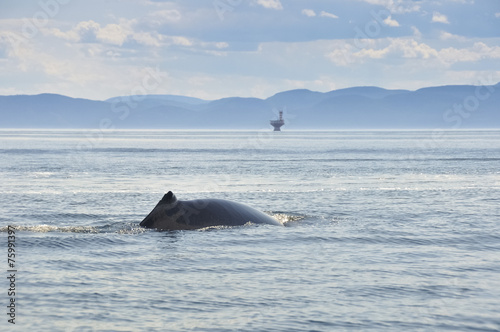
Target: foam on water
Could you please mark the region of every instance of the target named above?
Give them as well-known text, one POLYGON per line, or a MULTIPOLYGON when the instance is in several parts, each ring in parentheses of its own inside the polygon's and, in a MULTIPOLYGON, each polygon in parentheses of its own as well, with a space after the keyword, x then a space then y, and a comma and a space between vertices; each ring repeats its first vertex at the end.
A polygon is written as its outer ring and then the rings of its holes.
MULTIPOLYGON (((64 226, 44 225, 46 224, 38 225, 19 225, 15 224, 15 230, 20 232, 41 233, 59 232, 66 233, 79 233, 90 234, 107 233, 130 234, 135 234, 142 233, 147 230, 137 225, 126 224, 122 225, 87 226, 64 226)), ((8 226, 3 226, 5 227, 0 227, 0 232, 8 232, 8 226)))
MULTIPOLYGON (((20 225, 15 225, 15 230, 20 231, 38 233, 58 232, 77 233, 100 233, 99 228, 90 226, 65 226, 43 225, 26 226, 20 225)), ((0 227, 0 232, 7 232, 8 226, 0 227)))

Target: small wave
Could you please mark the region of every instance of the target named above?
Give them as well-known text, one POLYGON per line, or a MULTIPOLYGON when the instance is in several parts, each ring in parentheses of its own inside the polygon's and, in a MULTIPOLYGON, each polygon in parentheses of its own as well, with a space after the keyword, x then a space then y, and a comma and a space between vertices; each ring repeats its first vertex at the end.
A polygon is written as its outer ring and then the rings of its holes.
MULTIPOLYGON (((198 229, 194 229, 197 231, 203 232, 219 230, 227 229, 231 229, 235 227, 241 227, 239 226, 233 226, 221 225, 217 225, 215 226, 211 226, 205 227, 198 229)), ((244 225, 245 226, 254 225, 254 224, 249 222, 244 225)))
POLYGON ((274 213, 271 213, 271 217, 272 216, 278 220, 279 222, 285 226, 287 226, 287 224, 295 222, 302 220, 306 218, 306 216, 300 215, 296 215, 278 212, 274 213))
MULTIPOLYGON (((89 226, 64 226, 42 225, 37 225, 35 226, 14 226, 16 231, 24 231, 38 233, 58 232, 81 233, 101 233, 97 227, 89 226)), ((0 227, 0 232, 8 232, 8 226, 0 227)))
POLYGON ((230 229, 235 229, 243 227, 253 227, 262 225, 266 225, 265 224, 255 223, 250 221, 242 225, 219 225, 209 226, 197 229, 194 230, 197 231, 202 231, 200 232, 212 231, 230 229))
MULTIPOLYGON (((255 223, 250 221, 242 225, 236 225, 238 226, 230 225, 219 225, 209 226, 197 229, 194 231, 201 231, 201 232, 221 230, 238 228, 245 227, 251 227, 260 226, 266 224, 255 223)), ((292 215, 281 213, 268 213, 272 216, 278 220, 282 225, 287 226, 288 223, 301 220, 305 218, 305 216, 292 215)))
MULTIPOLYGON (((140 227, 136 224, 132 223, 119 223, 101 226, 67 226, 41 225, 32 225, 28 226, 24 225, 19 226, 17 225, 14 226, 16 231, 22 231, 36 233, 48 233, 52 232, 73 233, 86 233, 91 234, 106 233, 129 234, 139 234, 148 231, 144 228, 140 227)), ((3 226, 5 227, 0 227, 0 232, 8 232, 8 226, 3 226)))
POLYGON ((335 224, 352 220, 348 215, 344 214, 330 215, 326 216, 314 215, 309 215, 295 214, 279 212, 269 213, 274 217, 281 223, 285 226, 289 227, 292 226, 312 226, 325 223, 330 224, 335 224))
POLYGON ((57 174, 56 173, 47 171, 41 171, 37 172, 33 172, 27 175, 33 178, 47 178, 52 177, 57 174))
POLYGON ((121 225, 121 227, 112 232, 122 234, 141 234, 146 232, 150 230, 143 227, 141 227, 136 224, 128 224, 126 225, 121 225))

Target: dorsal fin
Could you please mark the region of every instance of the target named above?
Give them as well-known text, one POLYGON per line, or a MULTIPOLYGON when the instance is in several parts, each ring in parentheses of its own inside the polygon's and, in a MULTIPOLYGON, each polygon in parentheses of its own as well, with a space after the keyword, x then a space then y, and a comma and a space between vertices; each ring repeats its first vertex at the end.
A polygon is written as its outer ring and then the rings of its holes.
POLYGON ((164 195, 161 201, 163 203, 170 204, 176 202, 177 200, 176 196, 172 193, 174 192, 169 191, 168 193, 164 195))

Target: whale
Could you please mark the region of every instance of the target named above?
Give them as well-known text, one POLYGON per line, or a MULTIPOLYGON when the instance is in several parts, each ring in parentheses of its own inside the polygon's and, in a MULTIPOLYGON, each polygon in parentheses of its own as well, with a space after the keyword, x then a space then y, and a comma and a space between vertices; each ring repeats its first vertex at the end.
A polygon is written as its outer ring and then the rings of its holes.
POLYGON ((277 219, 267 214, 242 203, 221 199, 178 200, 172 191, 168 191, 149 214, 141 221, 140 226, 146 228, 161 230, 191 230, 217 226, 241 226, 248 223, 278 225, 283 226, 277 219))

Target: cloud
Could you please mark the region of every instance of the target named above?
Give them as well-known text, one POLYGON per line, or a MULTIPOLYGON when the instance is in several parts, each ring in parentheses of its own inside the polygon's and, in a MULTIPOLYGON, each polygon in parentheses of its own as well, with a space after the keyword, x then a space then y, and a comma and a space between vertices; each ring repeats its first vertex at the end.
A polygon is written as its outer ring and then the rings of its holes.
POLYGON ((182 18, 182 16, 178 9, 170 9, 168 10, 164 10, 156 11, 152 13, 148 14, 146 19, 148 23, 154 26, 159 26, 168 23, 172 23, 179 22, 182 18))
POLYGON ((4 36, 2 32, 0 32, 0 60, 7 57, 7 53, 9 45, 9 40, 7 35, 4 36))
POLYGON ((226 42, 216 42, 215 45, 216 48, 219 49, 224 49, 229 47, 229 44, 226 42))
POLYGON ((440 34, 440 39, 445 41, 448 40, 454 40, 462 42, 468 41, 467 40, 465 37, 452 34, 448 32, 444 31, 443 30, 440 34))
POLYGON ((57 28, 47 29, 44 34, 50 34, 56 37, 76 42, 95 42, 97 38, 97 32, 101 29, 101 25, 91 20, 89 21, 79 22, 74 28, 68 31, 64 32, 57 28))
POLYGON ((102 64, 92 59, 84 59, 87 61, 82 61, 81 53, 74 49, 65 50, 71 59, 71 61, 60 57, 57 53, 52 54, 42 47, 38 47, 34 44, 26 44, 10 54, 10 67, 16 67, 19 74, 29 73, 31 75, 45 75, 47 80, 65 82, 70 82, 83 85, 87 82, 102 79, 105 71, 104 68, 95 69, 102 64))
POLYGON ((440 12, 435 12, 433 13, 432 22, 439 23, 450 24, 450 22, 448 20, 447 16, 444 15, 439 13, 440 12))
POLYGON ((119 24, 109 24, 102 27, 99 23, 90 20, 88 21, 79 22, 72 30, 64 32, 57 28, 48 29, 47 32, 57 37, 76 42, 90 43, 99 42, 120 46, 124 43, 132 32, 131 26, 131 22, 123 21, 119 24))
POLYGON ((475 42, 472 47, 459 49, 453 48, 448 48, 442 49, 439 53, 441 60, 447 63, 451 64, 459 62, 473 62, 478 61, 482 59, 500 59, 500 46, 493 46, 491 47, 482 42, 475 42))
POLYGON ((335 45, 334 49, 326 54, 326 58, 338 66, 345 67, 355 62, 355 59, 351 56, 353 52, 353 46, 346 42, 341 42, 339 41, 333 45, 335 45))
POLYGON ((380 59, 384 57, 391 51, 391 47, 386 47, 388 48, 380 49, 364 49, 360 51, 353 54, 354 58, 365 58, 376 59, 380 59))
MULTIPOLYGON (((302 12, 303 15, 310 17, 316 17, 317 15, 315 11, 311 9, 303 9, 302 12)), ((329 18, 338 19, 338 16, 334 14, 325 11, 321 11, 319 15, 321 17, 325 17, 329 18)))
POLYGON ((399 0, 359 0, 370 4, 384 7, 392 13, 403 13, 416 12, 420 11, 420 5, 417 1, 399 0))
POLYGON ((390 52, 394 53, 399 54, 404 58, 414 58, 427 59, 438 56, 437 51, 430 46, 424 43, 420 43, 413 39, 395 39, 388 48, 390 52))
POLYGON ((271 9, 282 10, 283 8, 282 4, 281 4, 280 0, 257 0, 257 3, 265 8, 271 9))
POLYGON ((383 22, 388 26, 395 27, 399 27, 400 25, 397 21, 391 18, 391 16, 388 16, 383 22))
POLYGON ((194 44, 188 38, 180 36, 174 36, 170 38, 173 44, 177 45, 186 46, 191 46, 194 44))
POLYGON ((489 46, 482 42, 477 42, 468 47, 462 48, 447 47, 447 48, 436 49, 425 43, 419 42, 411 38, 387 38, 385 39, 371 42, 378 44, 371 48, 366 48, 357 50, 349 45, 344 46, 342 51, 336 50, 326 55, 330 60, 338 65, 349 65, 356 62, 364 62, 371 59, 379 60, 396 58, 412 60, 424 59, 427 60, 432 59, 440 64, 448 66, 462 62, 475 62, 486 59, 500 59, 500 46, 489 46))
POLYGON ((96 38, 100 41, 105 43, 119 46, 123 45, 127 38, 132 34, 132 30, 128 27, 123 26, 118 24, 109 24, 98 30, 96 34, 96 38))
POLYGON ((163 36, 160 35, 156 33, 144 32, 137 32, 133 34, 133 39, 140 44, 148 46, 159 47, 161 47, 163 43, 163 36))
POLYGON ((135 19, 129 20, 121 19, 119 23, 108 24, 103 26, 91 20, 80 22, 71 30, 65 31, 55 28, 44 30, 46 34, 52 35, 56 37, 79 43, 99 43, 116 46, 122 46, 127 42, 135 42, 141 45, 156 47, 175 45, 188 47, 194 45, 194 41, 184 36, 168 36, 160 34, 155 31, 143 31, 137 30, 137 22, 135 19))
POLYGON ((413 34, 413 35, 416 39, 420 39, 422 38, 422 34, 418 28, 414 26, 411 27, 413 34))
POLYGON ((311 9, 303 9, 302 12, 303 15, 310 17, 315 17, 316 15, 315 11, 311 9))
MULTIPOLYGON (((310 17, 316 17, 317 15, 315 11, 311 9, 303 9, 302 12, 303 15, 310 17)), ((325 11, 321 11, 319 15, 321 17, 325 17, 329 18, 338 19, 338 16, 334 14, 325 11)))
POLYGON ((321 17, 327 17, 335 19, 339 18, 338 17, 337 15, 324 11, 323 10, 320 14, 321 17))

